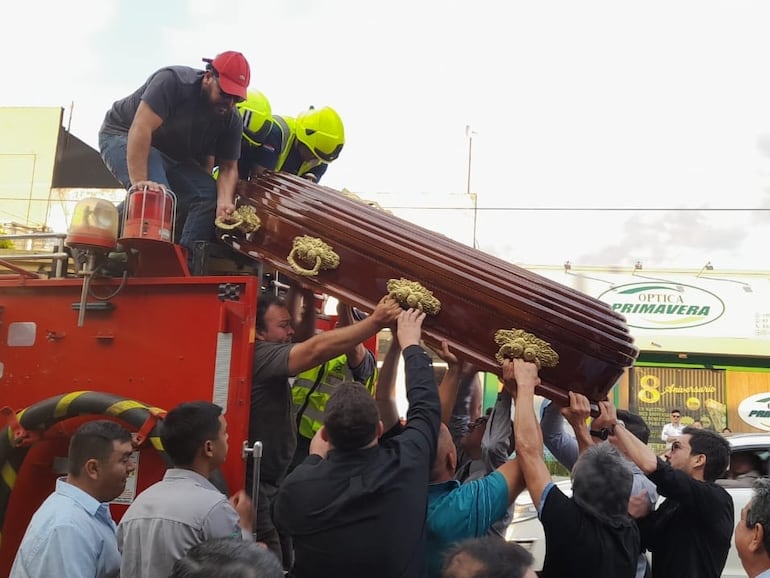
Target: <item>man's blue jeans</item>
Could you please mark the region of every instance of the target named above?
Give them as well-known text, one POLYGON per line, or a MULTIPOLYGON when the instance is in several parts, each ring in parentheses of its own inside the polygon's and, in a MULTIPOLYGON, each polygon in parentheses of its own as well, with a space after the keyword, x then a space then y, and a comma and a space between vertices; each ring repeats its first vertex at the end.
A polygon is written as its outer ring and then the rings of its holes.
MULTIPOLYGON (((150 151, 148 162, 148 180, 163 184, 175 193, 177 200, 177 229, 183 225, 181 233, 177 230, 175 237, 179 239, 179 244, 187 250, 188 262, 192 262, 192 252, 195 241, 211 241, 214 237, 214 222, 216 215, 217 192, 215 179, 200 166, 194 163, 183 163, 175 161, 153 147, 150 151)), ((99 146, 102 158, 107 167, 121 184, 127 189, 131 186, 128 173, 127 160, 127 135, 116 135, 99 132, 99 146)), ((118 207, 122 217, 122 206, 118 207)))

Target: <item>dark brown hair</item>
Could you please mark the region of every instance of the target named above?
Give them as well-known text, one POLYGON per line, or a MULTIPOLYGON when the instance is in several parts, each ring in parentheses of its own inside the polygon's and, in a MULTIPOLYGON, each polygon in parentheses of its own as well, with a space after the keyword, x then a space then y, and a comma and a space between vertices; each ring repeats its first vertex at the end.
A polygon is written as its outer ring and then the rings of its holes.
POLYGON ((325 407, 324 425, 331 443, 338 450, 353 450, 366 446, 376 437, 379 420, 379 415, 376 404, 368 390, 361 384, 354 382, 345 382, 336 387, 325 407))

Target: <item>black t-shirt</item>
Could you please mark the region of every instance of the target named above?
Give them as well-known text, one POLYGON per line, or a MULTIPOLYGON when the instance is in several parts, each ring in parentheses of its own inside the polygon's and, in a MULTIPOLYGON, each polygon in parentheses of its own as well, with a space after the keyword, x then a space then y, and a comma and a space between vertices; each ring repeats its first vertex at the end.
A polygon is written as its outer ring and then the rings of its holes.
POLYGON ((601 522, 581 509, 573 500, 565 496, 556 486, 552 486, 546 497, 540 517, 544 528, 546 544, 546 556, 542 574, 544 578, 571 578, 580 577, 603 578, 635 578, 640 549, 639 531, 634 523, 613 527, 601 522))
POLYGON ((261 462, 261 481, 277 486, 284 478, 296 448, 296 423, 294 419, 292 398, 289 381, 288 362, 289 352, 296 345, 292 343, 276 343, 256 340, 254 348, 254 361, 252 379, 249 434, 249 442, 261 441, 263 445, 263 454, 261 462))
POLYGON ((403 351, 409 404, 406 425, 398 435, 393 435, 372 447, 351 451, 331 450, 326 460, 312 454, 287 476, 280 488, 274 504, 274 519, 276 527, 293 537, 295 556, 293 575, 297 578, 333 577, 338 578, 417 578, 422 576, 427 508, 427 488, 435 455, 440 421, 440 404, 430 357, 421 347, 412 344, 403 351))
POLYGON ((201 90, 204 71, 182 66, 171 66, 159 70, 152 74, 145 83, 132 94, 115 102, 106 115, 100 131, 109 134, 127 134, 141 101, 145 102, 164 122, 153 134, 152 146, 176 161, 203 163, 205 156, 214 156, 220 160, 237 160, 240 156, 240 147, 242 132, 242 120, 235 109, 223 116, 214 115, 201 90))
POLYGON ((656 485, 660 495, 667 498, 650 516, 639 522, 643 546, 652 552, 654 578, 719 578, 725 565, 734 527, 734 507, 732 497, 721 487, 714 483, 695 480, 683 472, 674 469, 659 458, 657 470, 648 476, 656 485))

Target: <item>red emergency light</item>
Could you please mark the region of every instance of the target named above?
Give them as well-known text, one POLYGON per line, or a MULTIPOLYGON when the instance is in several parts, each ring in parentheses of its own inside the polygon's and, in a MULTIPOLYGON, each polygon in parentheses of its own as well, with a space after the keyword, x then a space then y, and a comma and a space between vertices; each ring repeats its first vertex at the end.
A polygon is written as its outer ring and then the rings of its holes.
POLYGON ((170 242, 174 241, 174 226, 176 206, 176 196, 170 189, 155 190, 145 187, 141 189, 133 187, 128 191, 122 231, 122 238, 149 239, 170 242))

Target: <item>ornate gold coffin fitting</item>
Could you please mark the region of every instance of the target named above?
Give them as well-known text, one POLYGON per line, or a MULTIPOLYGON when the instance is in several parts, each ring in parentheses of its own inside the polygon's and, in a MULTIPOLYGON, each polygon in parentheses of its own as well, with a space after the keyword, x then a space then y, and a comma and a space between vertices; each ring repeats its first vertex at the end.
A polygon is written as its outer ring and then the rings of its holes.
POLYGON ((424 323, 424 338, 433 347, 445 338, 458 356, 476 364, 480 369, 500 375, 495 334, 500 329, 521 329, 549 343, 559 356, 558 366, 541 368, 541 394, 564 404, 569 390, 580 392, 595 401, 603 398, 638 354, 623 317, 598 300, 505 261, 418 226, 333 190, 290 175, 272 173, 255 181, 238 183, 239 202, 253 205, 263 225, 249 236, 219 231, 222 240, 237 251, 255 258, 302 283, 369 312, 384 294, 389 279, 407 278, 419 282, 442 303, 437 316, 428 316, 424 323), (295 237, 308 235, 323 240, 339 257, 339 266, 311 276, 298 276, 287 262, 295 237))

